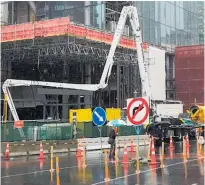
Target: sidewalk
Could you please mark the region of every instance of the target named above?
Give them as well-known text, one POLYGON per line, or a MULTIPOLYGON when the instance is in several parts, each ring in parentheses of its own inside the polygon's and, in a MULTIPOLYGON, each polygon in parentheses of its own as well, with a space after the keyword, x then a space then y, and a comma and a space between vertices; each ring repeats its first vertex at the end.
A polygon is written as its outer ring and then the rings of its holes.
MULTIPOLYGON (((54 149, 53 152, 56 153, 66 153, 73 152, 77 151, 77 147, 78 143, 83 144, 86 148, 87 151, 96 150, 100 150, 101 148, 101 141, 102 139, 102 149, 107 149, 111 147, 108 143, 108 137, 103 137, 100 139, 101 138, 86 138, 74 140, 70 140, 46 141, 42 141, 43 146, 43 150, 45 154, 49 154, 50 152, 50 148, 52 145, 54 149)), ((40 141, 35 141, 37 142, 31 141, 28 141, 24 142, 15 142, 9 143, 9 149, 10 157, 26 156, 33 155, 37 155, 39 154, 40 146, 40 141)), ((136 136, 118 136, 116 141, 117 143, 116 147, 120 148, 124 148, 125 143, 128 148, 131 144, 131 140, 133 140, 133 144, 137 144, 138 142, 136 136)), ((148 136, 146 135, 140 135, 139 138, 139 145, 141 146, 150 144, 149 143, 148 136)), ((1 156, 5 156, 4 155, 6 148, 6 144, 8 144, 4 142, 2 143, 1 144, 1 156)))

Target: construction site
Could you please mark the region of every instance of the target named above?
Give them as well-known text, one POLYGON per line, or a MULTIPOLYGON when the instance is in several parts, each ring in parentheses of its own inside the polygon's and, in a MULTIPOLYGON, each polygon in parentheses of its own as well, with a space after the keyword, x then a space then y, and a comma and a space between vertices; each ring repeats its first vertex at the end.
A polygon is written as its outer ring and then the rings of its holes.
POLYGON ((68 2, 64 1, 42 2, 27 1, 23 2, 5 1, 1 3, 1 96, 1 127, 3 184, 18 182, 17 185, 30 184, 34 181, 40 185, 41 181, 47 183, 66 184, 68 179, 69 184, 151 184, 154 180, 158 184, 177 184, 181 182, 185 184, 189 181, 190 185, 203 184, 204 173, 201 168, 204 162, 204 117, 205 113, 204 96, 204 3, 198 2, 172 2, 94 1, 86 1, 68 2), (167 174, 172 173, 176 170, 182 174, 182 164, 184 164, 184 176, 169 178, 167 174), (41 173, 41 179, 36 180, 31 176, 33 172, 41 173), (201 172, 188 177, 187 173, 197 169, 201 172), (27 173, 26 168, 35 163, 33 170, 27 173), (115 136, 114 143, 110 141, 112 130, 115 136), (156 178, 147 180, 146 175, 151 177, 155 172, 156 178), (162 174, 156 174, 159 169, 163 170, 162 174), (159 147, 157 143, 159 137, 161 143, 159 147), (56 180, 53 179, 53 171, 56 175, 56 180), (38 161, 34 156, 39 154, 38 161), (48 170, 52 175, 49 179, 48 170), (26 162, 23 158, 30 158, 26 162), (66 172, 70 172, 68 178, 66 172), (157 136, 158 131, 162 134, 157 136))

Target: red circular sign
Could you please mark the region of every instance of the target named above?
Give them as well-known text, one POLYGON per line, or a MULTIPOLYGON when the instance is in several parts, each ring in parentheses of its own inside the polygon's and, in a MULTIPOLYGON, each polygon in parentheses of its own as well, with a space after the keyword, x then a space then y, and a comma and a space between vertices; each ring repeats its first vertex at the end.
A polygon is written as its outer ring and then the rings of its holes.
POLYGON ((149 108, 148 104, 146 100, 142 98, 136 98, 132 100, 129 104, 127 108, 127 116, 130 122, 135 125, 139 125, 143 123, 147 118, 149 113, 149 108), (143 104, 145 106, 146 112, 143 118, 139 121, 135 121, 134 119, 139 111, 142 106, 143 108, 143 104), (142 103, 138 109, 134 114, 135 115, 130 115, 130 109, 133 103, 137 102, 135 101, 141 101, 142 103))

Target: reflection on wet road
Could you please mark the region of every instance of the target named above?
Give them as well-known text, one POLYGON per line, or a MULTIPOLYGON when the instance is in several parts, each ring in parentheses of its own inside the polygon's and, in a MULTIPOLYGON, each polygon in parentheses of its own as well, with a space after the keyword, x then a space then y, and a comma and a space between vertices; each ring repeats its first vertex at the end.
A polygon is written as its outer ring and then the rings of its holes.
MULTIPOLYGON (((38 160, 36 156, 25 158, 15 158, 8 161, 2 160, 1 165, 2 175, 1 180, 3 185, 48 185, 77 185, 84 184, 91 185, 89 184, 131 185, 139 184, 142 185, 189 185, 195 184, 200 185, 204 185, 204 158, 199 159, 197 156, 196 147, 196 142, 191 142, 191 146, 188 150, 187 162, 184 162, 182 151, 182 143, 175 143, 175 149, 171 151, 166 147, 164 163, 165 167, 160 169, 160 164, 154 165, 140 164, 140 174, 136 174, 136 167, 135 162, 131 161, 133 157, 128 151, 130 163, 126 164, 121 164, 121 162, 115 163, 108 162, 108 165, 105 165, 106 162, 103 154, 98 151, 90 152, 86 152, 86 156, 85 160, 82 158, 77 158, 74 153, 69 155, 64 154, 54 155, 59 157, 59 169, 56 174, 56 161, 54 157, 54 172, 50 172, 50 157, 48 156, 43 160, 38 160)), ((140 149, 140 156, 147 156, 147 147, 142 146, 140 149)), ((119 152, 119 160, 122 160, 123 156, 123 148, 119 152)), ((157 159, 159 159, 159 154, 157 154, 157 159)), ((134 158, 136 155, 134 152, 134 158)))

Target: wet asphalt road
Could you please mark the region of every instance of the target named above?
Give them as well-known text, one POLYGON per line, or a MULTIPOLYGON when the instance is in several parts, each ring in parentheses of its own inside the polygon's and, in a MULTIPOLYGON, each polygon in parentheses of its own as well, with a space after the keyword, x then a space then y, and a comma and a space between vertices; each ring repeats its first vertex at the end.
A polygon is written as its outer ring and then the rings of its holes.
MULTIPOLYGON (((123 165, 120 163, 109 163, 108 168, 104 164, 104 155, 100 151, 88 152, 86 154, 86 168, 82 168, 82 160, 77 160, 77 159, 74 153, 69 154, 59 154, 59 162, 60 172, 58 177, 55 172, 49 172, 50 166, 50 160, 48 155, 43 161, 39 161, 36 156, 25 158, 15 158, 9 161, 1 161, 1 179, 2 185, 76 185, 85 184, 89 185, 93 184, 128 185, 137 185, 135 184, 145 185, 204 185, 204 159, 197 159, 196 150, 196 143, 192 141, 190 146, 188 162, 184 163, 182 155, 182 143, 176 143, 173 155, 172 157, 168 149, 165 154, 165 168, 160 168, 159 164, 154 166, 143 164, 140 165, 140 174, 135 174, 136 168, 132 162, 127 165, 123 165), (104 181, 106 174, 107 168, 108 170, 108 178, 111 180, 107 182, 104 181)), ((142 146, 140 149, 140 156, 147 156, 147 147, 142 146)), ((122 160, 123 150, 122 148, 119 152, 119 159, 122 160)), ((129 159, 135 157, 135 153, 131 156, 129 152, 129 159)), ((156 158, 160 158, 158 154, 156 158)))

